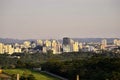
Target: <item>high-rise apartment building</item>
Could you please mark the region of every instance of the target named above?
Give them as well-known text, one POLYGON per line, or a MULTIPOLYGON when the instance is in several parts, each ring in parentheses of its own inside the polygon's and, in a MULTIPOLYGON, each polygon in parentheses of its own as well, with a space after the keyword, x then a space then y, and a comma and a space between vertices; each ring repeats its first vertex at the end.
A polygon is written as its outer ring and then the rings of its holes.
POLYGON ((115 44, 113 45, 120 46, 120 40, 118 39, 114 39, 113 43, 115 44))
POLYGON ((53 40, 51 44, 51 48, 53 52, 53 54, 57 53, 57 44, 56 40, 53 40))
POLYGON ((29 48, 31 43, 30 41, 26 41, 23 43, 24 47, 25 48, 29 48))
POLYGON ((71 39, 67 37, 64 37, 63 40, 63 52, 72 52, 73 51, 73 47, 74 41, 71 39))
POLYGON ((79 43, 79 49, 82 49, 83 47, 82 43, 79 43))
POLYGON ((21 48, 17 47, 14 49, 15 54, 16 53, 21 53, 22 52, 21 48))
POLYGON ((101 49, 105 49, 107 46, 107 41, 108 40, 104 39, 101 41, 101 49))
POLYGON ((54 40, 53 40, 51 44, 52 44, 51 47, 51 48, 53 52, 53 54, 59 54, 61 51, 61 45, 58 41, 54 40))
POLYGON ((47 40, 45 41, 44 42, 45 46, 47 47, 51 47, 51 41, 47 40))
POLYGON ((0 43, 0 54, 4 53, 4 44, 2 43, 0 43))
POLYGON ((78 42, 75 42, 73 45, 73 52, 78 52, 79 51, 79 47, 78 42))
POLYGON ((63 40, 63 45, 70 45, 71 43, 71 39, 67 37, 64 37, 63 40))
POLYGON ((43 41, 41 40, 37 40, 37 45, 43 46, 41 45, 43 45, 43 41))
POLYGON ((14 48, 12 47, 13 46, 8 44, 4 46, 5 53, 11 54, 14 53, 14 48))

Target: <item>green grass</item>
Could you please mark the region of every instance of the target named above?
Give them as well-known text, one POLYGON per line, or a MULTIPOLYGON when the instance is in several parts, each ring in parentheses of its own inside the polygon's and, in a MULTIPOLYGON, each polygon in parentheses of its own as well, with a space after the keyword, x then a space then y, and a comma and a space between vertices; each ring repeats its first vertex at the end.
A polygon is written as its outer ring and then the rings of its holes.
POLYGON ((59 79, 44 73, 40 72, 36 72, 31 70, 25 69, 6 69, 2 71, 8 74, 20 74, 20 77, 23 73, 32 74, 33 74, 36 79, 37 80, 61 80, 59 79))

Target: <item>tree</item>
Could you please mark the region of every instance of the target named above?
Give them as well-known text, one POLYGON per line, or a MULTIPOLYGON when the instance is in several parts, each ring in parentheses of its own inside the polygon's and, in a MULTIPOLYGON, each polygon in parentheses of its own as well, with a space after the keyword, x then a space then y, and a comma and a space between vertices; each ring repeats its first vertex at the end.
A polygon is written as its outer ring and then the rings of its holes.
POLYGON ((34 76, 35 75, 29 74, 23 74, 20 78, 20 80, 36 80, 34 76))
POLYGON ((34 75, 31 74, 28 76, 28 80, 36 80, 34 76, 34 75))

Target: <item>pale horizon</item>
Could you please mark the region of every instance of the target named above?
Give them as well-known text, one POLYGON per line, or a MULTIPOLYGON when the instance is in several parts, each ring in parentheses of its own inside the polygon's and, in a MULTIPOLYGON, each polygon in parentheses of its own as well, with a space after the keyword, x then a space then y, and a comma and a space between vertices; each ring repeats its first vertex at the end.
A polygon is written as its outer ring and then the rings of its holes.
POLYGON ((119 33, 120 27, 120 0, 0 0, 0 38, 4 38, 21 39, 62 39, 63 37, 78 38, 120 38, 120 31, 119 33))
MULTIPOLYGON (((0 37, 2 39, 7 39, 20 40, 63 40, 64 37, 60 38, 24 38, 26 39, 22 38, 24 39, 18 38, 14 38, 4 37, 0 37)), ((75 39, 90 39, 88 38, 93 39, 91 38, 95 39, 97 38, 104 39, 120 39, 120 38, 116 37, 68 37, 67 35, 68 38, 75 39)), ((67 36, 65 36, 65 37, 66 37, 67 36)))

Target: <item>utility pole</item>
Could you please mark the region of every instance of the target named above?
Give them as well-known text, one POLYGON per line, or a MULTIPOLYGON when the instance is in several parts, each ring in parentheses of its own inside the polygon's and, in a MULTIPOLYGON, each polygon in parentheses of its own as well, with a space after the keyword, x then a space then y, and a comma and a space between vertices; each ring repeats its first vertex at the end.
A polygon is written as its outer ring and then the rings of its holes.
POLYGON ((17 80, 19 80, 19 74, 17 74, 17 80))
POLYGON ((79 75, 76 76, 77 79, 75 80, 79 80, 79 75))

